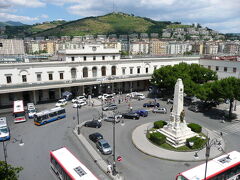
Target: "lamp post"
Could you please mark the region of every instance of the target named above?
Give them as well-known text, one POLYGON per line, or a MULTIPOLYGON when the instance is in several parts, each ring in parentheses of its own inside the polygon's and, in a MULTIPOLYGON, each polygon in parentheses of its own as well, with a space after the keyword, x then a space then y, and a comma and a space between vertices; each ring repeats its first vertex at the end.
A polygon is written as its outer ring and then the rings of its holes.
MULTIPOLYGON (((115 136, 115 128, 117 117, 116 115, 117 113, 114 114, 113 129, 113 160, 112 171, 112 175, 114 176, 118 174, 117 170, 116 169, 116 151, 115 136)), ((122 120, 121 123, 122 126, 126 125, 124 124, 124 120, 122 120)))
MULTIPOLYGON (((3 146, 4 157, 5 165, 5 169, 6 177, 8 177, 8 171, 7 156, 7 147, 8 143, 5 143, 5 141, 2 142, 3 146)), ((23 146, 24 145, 24 141, 23 143, 22 138, 21 140, 17 140, 15 137, 13 141, 12 142, 12 143, 19 142, 19 146, 23 146)))
MULTIPOLYGON (((205 157, 205 169, 204 180, 206 180, 207 172, 207 168, 208 162, 210 155, 210 150, 212 146, 220 146, 220 148, 218 148, 219 152, 220 150, 223 151, 222 147, 221 149, 221 141, 215 138, 213 139, 207 138, 206 148, 205 157)), ((197 151, 194 156, 195 158, 199 158, 198 157, 197 151)), ((222 135, 222 133, 219 134, 222 135)))

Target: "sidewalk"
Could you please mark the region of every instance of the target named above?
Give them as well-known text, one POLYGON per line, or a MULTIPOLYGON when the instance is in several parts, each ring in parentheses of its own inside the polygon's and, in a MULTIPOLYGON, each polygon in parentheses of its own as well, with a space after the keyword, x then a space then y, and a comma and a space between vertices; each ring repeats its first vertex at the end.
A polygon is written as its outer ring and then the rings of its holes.
MULTIPOLYGON (((148 140, 146 136, 147 130, 153 127, 153 123, 146 123, 135 128, 132 134, 132 141, 136 148, 148 155, 162 159, 168 160, 179 161, 200 161, 205 160, 205 156, 206 148, 203 149, 199 151, 190 152, 179 152, 167 150, 159 147, 153 144, 148 140), (199 159, 194 159, 194 156, 196 152, 198 152, 199 159)), ((203 129, 203 133, 209 135, 210 139, 214 139, 215 138, 221 141, 223 150, 225 146, 225 145, 224 141, 220 135, 213 132, 207 129, 203 129)), ((211 159, 215 157, 219 156, 224 153, 220 151, 219 151, 216 146, 212 145, 209 159, 211 159)))
MULTIPOLYGON (((83 145, 88 152, 92 158, 96 163, 102 170, 104 173, 108 175, 111 179, 116 180, 124 180, 124 177, 119 174, 118 174, 115 176, 112 175, 112 173, 107 173, 108 169, 108 165, 106 161, 104 161, 100 155, 98 153, 86 139, 81 133, 78 136, 77 131, 77 126, 73 131, 74 134, 77 138, 83 145)), ((83 122, 78 126, 81 128, 85 122, 83 122)))

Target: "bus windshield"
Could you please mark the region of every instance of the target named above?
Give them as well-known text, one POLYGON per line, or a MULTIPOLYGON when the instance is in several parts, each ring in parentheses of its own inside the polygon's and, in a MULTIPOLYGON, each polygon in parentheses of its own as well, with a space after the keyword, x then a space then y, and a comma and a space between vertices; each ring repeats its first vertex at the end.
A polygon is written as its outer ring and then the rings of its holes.
POLYGON ((24 112, 21 112, 13 114, 15 115, 15 118, 21 117, 25 116, 25 113, 24 112))

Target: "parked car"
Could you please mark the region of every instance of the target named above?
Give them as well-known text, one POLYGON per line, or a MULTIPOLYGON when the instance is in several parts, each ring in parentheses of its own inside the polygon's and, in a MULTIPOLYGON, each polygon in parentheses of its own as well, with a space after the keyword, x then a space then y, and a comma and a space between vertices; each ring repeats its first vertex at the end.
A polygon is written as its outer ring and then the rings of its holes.
POLYGON ((77 101, 86 101, 86 100, 85 96, 77 96, 76 98, 72 99, 72 103, 75 103, 77 101))
POLYGON ((147 117, 148 115, 148 111, 143 109, 141 110, 137 110, 132 112, 135 113, 136 113, 143 117, 147 117))
POLYGON ((114 94, 105 94, 98 96, 98 99, 100 99, 104 100, 108 98, 109 99, 110 98, 114 98, 112 97, 116 94, 112 93, 114 94))
POLYGON ((94 133, 89 135, 89 139, 96 143, 98 140, 103 139, 103 135, 97 132, 94 133))
POLYGON ((200 112, 200 108, 196 105, 191 105, 187 108, 190 110, 194 112, 200 112))
POLYGON ((10 130, 7 124, 6 117, 0 117, 0 141, 5 141, 10 139, 10 130))
POLYGON ((104 117, 103 120, 109 122, 113 122, 116 121, 114 122, 119 123, 121 118, 122 118, 122 115, 117 115, 114 117, 115 116, 104 117))
POLYGON ((67 105, 67 100, 65 99, 61 99, 57 101, 59 102, 56 103, 56 107, 64 106, 67 105))
POLYGON ((154 113, 159 113, 166 114, 167 113, 167 109, 165 107, 161 107, 159 108, 155 108, 151 111, 154 113))
POLYGON ((87 105, 87 102, 85 101, 75 101, 77 102, 73 103, 72 107, 74 108, 81 107, 87 105))
POLYGON ((87 127, 89 127, 100 128, 102 125, 101 121, 97 120, 91 120, 93 121, 89 121, 85 122, 84 126, 87 127))
POLYGON ((156 102, 147 102, 149 103, 145 103, 144 102, 143 107, 160 107, 160 104, 156 102))
POLYGON ((28 117, 31 118, 35 117, 34 116, 37 112, 35 107, 33 103, 28 103, 27 106, 28 117))
POLYGON ((140 94, 136 94, 132 97, 133 99, 144 100, 145 98, 145 96, 143 94, 139 93, 140 94))
POLYGON ((106 140, 102 139, 101 139, 97 141, 96 145, 100 152, 105 155, 110 154, 112 154, 112 149, 108 142, 106 140))
POLYGON ((140 115, 136 113, 132 112, 127 112, 129 113, 124 113, 123 112, 122 117, 126 119, 131 119, 138 120, 140 117, 140 115))
POLYGON ((104 106, 103 106, 102 110, 105 111, 109 110, 113 110, 117 109, 117 105, 115 104, 108 104, 104 106))
POLYGON ((173 104, 174 100, 169 98, 167 100, 167 104, 173 104))

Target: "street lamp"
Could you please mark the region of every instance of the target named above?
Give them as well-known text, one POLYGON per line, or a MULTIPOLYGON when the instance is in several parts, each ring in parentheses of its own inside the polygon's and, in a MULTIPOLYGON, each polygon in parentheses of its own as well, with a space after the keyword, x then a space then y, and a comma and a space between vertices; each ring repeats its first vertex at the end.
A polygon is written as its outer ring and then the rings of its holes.
MULTIPOLYGON (((4 159, 5 163, 5 167, 6 171, 4 172, 6 172, 6 176, 8 176, 8 171, 7 156, 7 146, 10 142, 10 141, 7 143, 6 144, 4 140, 2 143, 3 145, 4 159)), ((19 140, 15 138, 14 139, 12 142, 12 143, 19 142, 19 146, 24 146, 24 143, 22 139, 19 140)))
MULTIPOLYGON (((205 159, 206 157, 205 164, 206 164, 205 167, 205 171, 204 180, 206 180, 207 171, 207 167, 210 154, 210 150, 212 146, 219 146, 218 150, 220 151, 224 151, 223 150, 221 146, 221 141, 215 138, 214 139, 210 139, 208 136, 206 146, 205 159)), ((198 153, 197 151, 194 156, 197 160, 199 158, 198 153)), ((219 134, 222 135, 222 133, 219 134)))
MULTIPOLYGON (((117 118, 116 113, 117 115, 116 111, 114 115, 113 128, 113 160, 112 171, 112 175, 114 176, 118 174, 117 170, 116 169, 116 151, 115 153, 116 149, 115 145, 116 147, 115 142, 115 127, 117 118)), ((125 125, 124 120, 121 120, 121 125, 123 126, 125 125)))
MULTIPOLYGON (((77 132, 78 136, 80 134, 80 130, 79 123, 80 125, 79 114, 79 108, 82 106, 77 105, 76 109, 77 107, 77 132)), ((75 120, 75 116, 74 115, 73 120, 75 120)))

